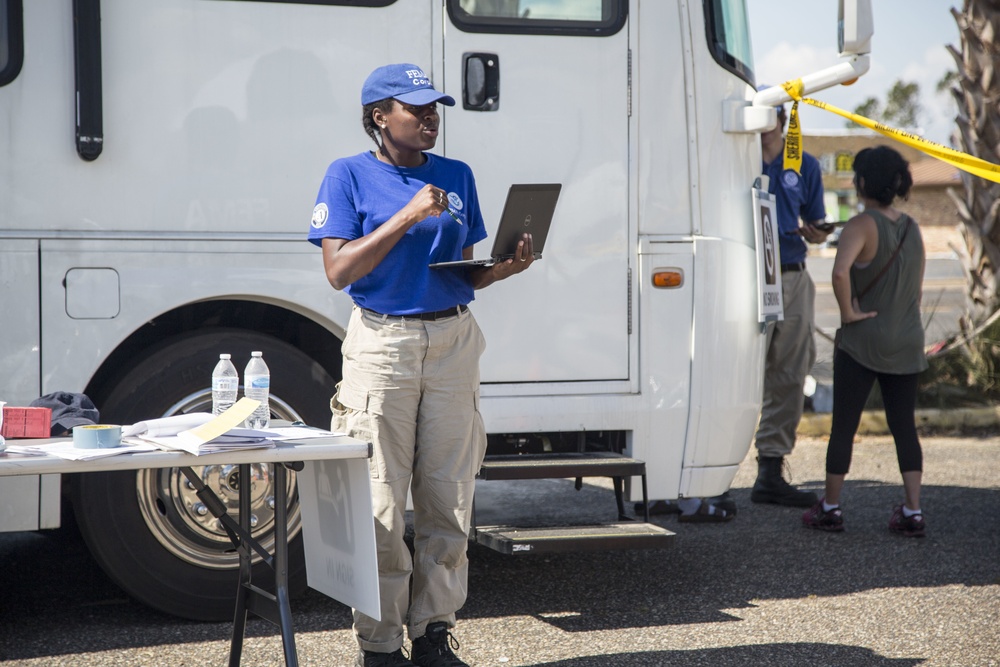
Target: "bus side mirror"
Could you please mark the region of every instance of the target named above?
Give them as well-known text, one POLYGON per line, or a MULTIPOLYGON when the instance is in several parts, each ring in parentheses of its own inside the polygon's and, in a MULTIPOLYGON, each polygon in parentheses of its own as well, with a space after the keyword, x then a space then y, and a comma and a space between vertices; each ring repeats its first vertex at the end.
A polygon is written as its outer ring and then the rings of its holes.
POLYGON ((838 15, 838 48, 841 56, 866 54, 870 52, 870 41, 874 31, 871 4, 871 0, 839 0, 838 15))

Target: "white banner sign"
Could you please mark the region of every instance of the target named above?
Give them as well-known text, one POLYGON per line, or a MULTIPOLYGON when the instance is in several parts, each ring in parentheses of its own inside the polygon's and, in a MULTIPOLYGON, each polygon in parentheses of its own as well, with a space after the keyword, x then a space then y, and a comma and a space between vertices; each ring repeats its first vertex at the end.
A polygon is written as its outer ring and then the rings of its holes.
POLYGON ((312 588, 356 609, 377 620, 380 616, 378 573, 368 463, 366 459, 307 461, 303 470, 297 474, 308 585, 312 588))
POLYGON ((758 298, 758 318, 760 322, 775 320, 783 320, 783 308, 778 229, 774 196, 758 188, 752 188, 753 199, 755 234, 757 254, 758 298))

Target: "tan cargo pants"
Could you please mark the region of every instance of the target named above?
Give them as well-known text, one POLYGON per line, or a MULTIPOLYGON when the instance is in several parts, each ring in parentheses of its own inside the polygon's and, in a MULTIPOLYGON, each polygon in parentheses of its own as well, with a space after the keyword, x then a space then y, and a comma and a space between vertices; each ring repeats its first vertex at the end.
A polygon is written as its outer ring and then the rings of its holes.
POLYGON ((815 362, 814 317, 815 287, 807 270, 782 272, 784 320, 769 324, 761 416, 755 438, 758 455, 767 458, 788 456, 793 450, 797 427, 802 415, 804 398, 803 389, 805 378, 815 362))
POLYGON ((354 630, 362 650, 388 653, 402 647, 404 623, 411 639, 424 635, 427 623, 443 621, 454 627, 456 611, 465 604, 468 578, 467 544, 476 475, 486 450, 485 430, 479 410, 479 359, 485 348, 485 340, 470 310, 442 320, 426 321, 381 316, 355 307, 343 345, 343 378, 331 403, 333 416, 330 428, 373 443, 374 451, 370 466, 381 601, 381 621, 354 610, 354 630), (413 558, 404 542, 406 498, 411 482, 415 533, 413 558))

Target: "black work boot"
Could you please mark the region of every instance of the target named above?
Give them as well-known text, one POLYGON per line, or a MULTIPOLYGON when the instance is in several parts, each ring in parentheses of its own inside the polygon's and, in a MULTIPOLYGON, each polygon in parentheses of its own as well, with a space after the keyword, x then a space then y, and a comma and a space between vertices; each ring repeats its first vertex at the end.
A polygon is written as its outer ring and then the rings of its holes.
POLYGON ((424 636, 416 638, 412 644, 411 658, 416 667, 469 667, 466 663, 457 658, 452 649, 460 648, 458 642, 449 631, 447 623, 443 622, 435 622, 428 625, 424 636))
POLYGON ((786 482, 782 475, 784 457, 758 457, 758 476, 752 489, 751 500, 755 503, 769 503, 797 507, 811 507, 819 501, 815 493, 808 491, 800 491, 786 482))

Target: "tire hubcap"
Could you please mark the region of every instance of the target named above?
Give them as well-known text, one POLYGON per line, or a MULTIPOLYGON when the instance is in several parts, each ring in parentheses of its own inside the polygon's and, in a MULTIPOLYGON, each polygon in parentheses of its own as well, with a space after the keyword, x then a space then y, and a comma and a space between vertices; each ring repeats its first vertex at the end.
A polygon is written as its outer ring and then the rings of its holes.
MULTIPOLYGON (((232 569, 238 567, 239 557, 220 520, 215 517, 197 494, 194 486, 179 468, 139 470, 136 476, 138 505, 149 530, 165 549, 184 561, 207 569, 232 569)), ((275 496, 273 471, 271 464, 251 464, 249 468, 251 491, 250 525, 253 536, 269 552, 273 550, 275 496)), ((239 521, 239 489, 246 481, 240 479, 239 465, 216 464, 204 466, 191 466, 200 481, 218 497, 234 520, 239 521)), ((211 391, 207 388, 187 397, 167 410, 162 416, 211 411, 211 391)), ((288 510, 288 534, 290 539, 301 530, 301 516, 297 499, 295 473, 288 471, 286 497, 291 499, 288 510)), ((299 421, 299 415, 278 397, 270 396, 271 418, 292 421, 299 421)), ((253 559, 256 563, 261 557, 254 552, 253 559)))

